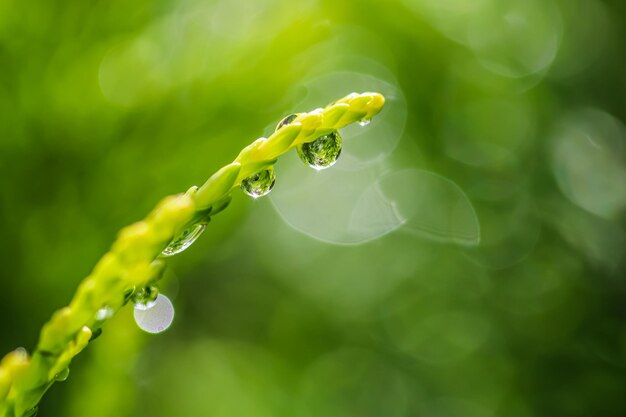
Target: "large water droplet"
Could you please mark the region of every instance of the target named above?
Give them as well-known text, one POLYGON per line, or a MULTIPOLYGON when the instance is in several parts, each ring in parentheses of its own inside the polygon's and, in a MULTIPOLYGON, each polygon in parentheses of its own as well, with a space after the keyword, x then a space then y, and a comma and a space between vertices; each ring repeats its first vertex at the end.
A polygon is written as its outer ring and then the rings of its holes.
POLYGON ((149 333, 160 333, 168 329, 173 322, 174 314, 174 309, 170 300, 165 296, 159 293, 153 306, 147 309, 134 308, 134 318, 138 326, 143 330, 149 333))
POLYGON ((242 180, 240 187, 245 193, 254 198, 265 196, 271 191, 275 183, 275 174, 273 166, 270 167, 242 180))
POLYGON ((291 124, 291 122, 297 118, 298 114, 292 114, 283 118, 277 125, 275 130, 277 130, 287 125, 291 124))
POLYGON ((108 319, 112 317, 114 313, 114 311, 111 307, 107 306, 105 306, 101 308, 96 312, 95 319, 97 321, 103 321, 108 319))
POLYGON ((336 130, 326 135, 322 136, 311 142, 302 144, 298 146, 297 150, 301 160, 308 165, 316 170, 320 170, 328 168, 335 164, 341 153, 342 145, 342 141, 339 132, 336 130))
POLYGON ((358 122, 360 126, 366 126, 370 124, 371 120, 370 118, 363 118, 358 122))
POLYGON ((170 243, 161 253, 165 256, 172 256, 180 253, 185 250, 194 243, 197 239, 204 231, 206 227, 206 222, 199 222, 187 228, 174 238, 170 243))
POLYGON ((159 293, 157 288, 154 286, 147 286, 140 289, 134 293, 132 299, 135 309, 146 310, 154 306, 159 293))
POLYGON ((65 369, 55 375, 55 380, 61 382, 67 380, 68 376, 69 376, 70 370, 69 368, 65 368, 65 369))

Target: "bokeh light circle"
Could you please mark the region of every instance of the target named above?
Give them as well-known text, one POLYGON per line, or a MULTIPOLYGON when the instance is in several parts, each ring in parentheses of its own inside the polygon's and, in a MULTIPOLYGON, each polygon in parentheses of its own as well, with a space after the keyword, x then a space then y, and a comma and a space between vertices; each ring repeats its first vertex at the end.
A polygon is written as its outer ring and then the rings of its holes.
POLYGON ((377 178, 376 168, 362 168, 358 170, 348 170, 342 169, 345 162, 342 157, 330 170, 317 171, 306 166, 298 159, 294 152, 281 158, 277 166, 277 186, 270 195, 272 203, 284 221, 292 227, 318 240, 336 244, 359 244, 379 237, 399 227, 403 222, 384 195, 371 189, 377 178))
POLYGON ((552 144, 552 169, 560 189, 573 203, 592 213, 608 218, 613 218, 626 209, 626 136, 623 125, 611 115, 598 109, 583 109, 566 114, 557 125, 552 144))
POLYGON ((147 309, 135 308, 134 311, 134 318, 137 325, 143 330, 149 333, 161 333, 168 329, 172 323, 175 315, 174 308, 170 300, 164 294, 159 294, 153 306, 147 309))

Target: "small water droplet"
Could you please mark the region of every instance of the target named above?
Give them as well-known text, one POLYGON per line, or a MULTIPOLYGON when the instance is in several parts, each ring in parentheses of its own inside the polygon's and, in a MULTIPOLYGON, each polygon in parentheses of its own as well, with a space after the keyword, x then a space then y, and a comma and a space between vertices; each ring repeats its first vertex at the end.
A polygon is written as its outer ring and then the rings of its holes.
POLYGON ((201 222, 193 225, 187 228, 174 238, 170 243, 162 252, 163 256, 172 256, 180 253, 185 250, 194 243, 197 239, 204 231, 206 227, 206 222, 201 222))
POLYGON ((147 286, 135 292, 132 298, 133 303, 135 309, 146 310, 152 307, 155 303, 158 296, 158 289, 154 286, 147 286))
POLYGON ((66 368, 57 374, 56 375, 54 379, 57 381, 61 382, 67 380, 68 376, 69 376, 70 370, 69 368, 66 368))
POLYGON ((37 406, 34 407, 24 412, 23 417, 35 417, 38 413, 39 407, 37 406))
POLYGON ((174 314, 174 308, 170 300, 165 296, 159 293, 153 306, 147 309, 139 309, 135 308, 134 313, 135 320, 138 326, 143 330, 150 333, 159 333, 167 330, 173 322, 174 314))
POLYGON ((370 124, 371 120, 371 118, 363 118, 358 122, 360 126, 366 126, 370 124))
POLYGON ((91 342, 99 337, 102 333, 102 328, 98 328, 93 331, 91 336, 89 340, 89 342, 91 342))
POLYGON ((275 130, 277 130, 287 125, 291 124, 296 117, 297 119, 298 114, 290 114, 282 119, 277 125, 275 130))
POLYGON ((297 151, 300 158, 307 165, 317 170, 322 170, 330 167, 335 164, 341 153, 342 145, 342 141, 339 132, 336 130, 326 135, 322 136, 311 142, 302 144, 297 147, 297 151))
POLYGON ((96 312, 95 320, 98 321, 103 321, 112 317, 114 313, 114 311, 111 307, 107 306, 105 306, 101 308, 96 312))
POLYGON ((124 298, 123 305, 125 305, 131 298, 135 291, 135 287, 133 285, 133 287, 126 289, 126 291, 124 293, 124 298))
POLYGON ((255 199, 267 195, 272 189, 275 183, 275 174, 273 166, 270 167, 242 180, 240 187, 247 194, 255 199))

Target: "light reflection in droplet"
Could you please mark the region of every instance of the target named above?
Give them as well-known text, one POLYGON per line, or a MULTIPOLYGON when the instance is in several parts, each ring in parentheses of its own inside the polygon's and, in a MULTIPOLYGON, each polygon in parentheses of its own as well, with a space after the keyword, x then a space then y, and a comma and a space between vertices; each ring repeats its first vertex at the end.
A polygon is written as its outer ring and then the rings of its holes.
POLYGON ((139 309, 135 308, 134 313, 134 319, 138 326, 143 330, 149 333, 160 333, 168 329, 172 323, 175 315, 174 308, 170 300, 165 295, 159 294, 153 306, 147 309, 139 309))
POLYGON ((276 177, 274 167, 270 165, 270 167, 254 174, 253 175, 242 180, 240 187, 246 194, 255 199, 262 197, 270 193, 275 185, 276 177))
POLYGON ((148 286, 136 290, 132 297, 132 301, 135 309, 146 310, 154 306, 155 303, 158 296, 158 289, 154 286, 148 286))
POLYGON ((298 146, 297 151, 300 158, 304 163, 310 167, 319 171, 329 168, 336 163, 341 153, 342 145, 341 135, 336 130, 328 134, 321 136, 315 140, 298 146))

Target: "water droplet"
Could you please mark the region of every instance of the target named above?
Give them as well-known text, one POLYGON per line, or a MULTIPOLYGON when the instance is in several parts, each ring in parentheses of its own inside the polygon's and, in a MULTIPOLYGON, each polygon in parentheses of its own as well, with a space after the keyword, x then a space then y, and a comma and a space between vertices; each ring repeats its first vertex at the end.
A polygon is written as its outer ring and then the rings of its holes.
POLYGON ((180 253, 185 250, 194 243, 197 239, 204 231, 206 227, 206 222, 199 222, 187 228, 174 238, 170 243, 161 253, 165 256, 172 256, 180 253))
POLYGON ((298 114, 292 114, 283 118, 277 125, 275 130, 277 130, 287 125, 291 124, 291 122, 297 118, 298 114))
POLYGON ((149 333, 160 333, 168 329, 173 322, 174 314, 174 309, 170 300, 165 296, 159 293, 153 306, 147 309, 134 309, 134 318, 138 326, 143 330, 149 333))
POLYGON ((270 167, 242 180, 240 187, 244 192, 255 199, 267 195, 272 189, 275 183, 276 178, 273 166, 270 167))
POLYGON ((154 286, 147 286, 139 290, 134 293, 132 299, 135 309, 146 310, 154 306, 159 293, 158 294, 158 289, 154 286))
POLYGON ((111 307, 107 306, 105 306, 101 308, 96 312, 95 319, 97 321, 103 321, 112 317, 114 313, 114 311, 111 307))
POLYGON ((24 412, 23 417, 34 417, 38 414, 38 410, 39 410, 38 406, 36 406, 24 412))
POLYGON ((67 380, 68 376, 69 376, 70 370, 69 368, 66 368, 57 374, 56 375, 54 379, 57 381, 61 382, 67 380))
POLYGON ((133 295, 135 291, 135 287, 134 286, 132 287, 127 289, 124 293, 124 298, 123 305, 127 305, 125 304, 130 300, 133 295))
POLYGON ((341 137, 338 131, 334 131, 318 138, 312 142, 305 143, 297 147, 298 154, 304 163, 317 170, 322 170, 330 167, 335 164, 341 153, 342 145, 341 137))
POLYGON ((358 122, 360 126, 366 126, 370 124, 371 120, 371 118, 363 118, 358 122))
POLYGON ((93 331, 91 336, 89 340, 89 342, 91 342, 99 337, 102 333, 102 328, 98 328, 93 331))

